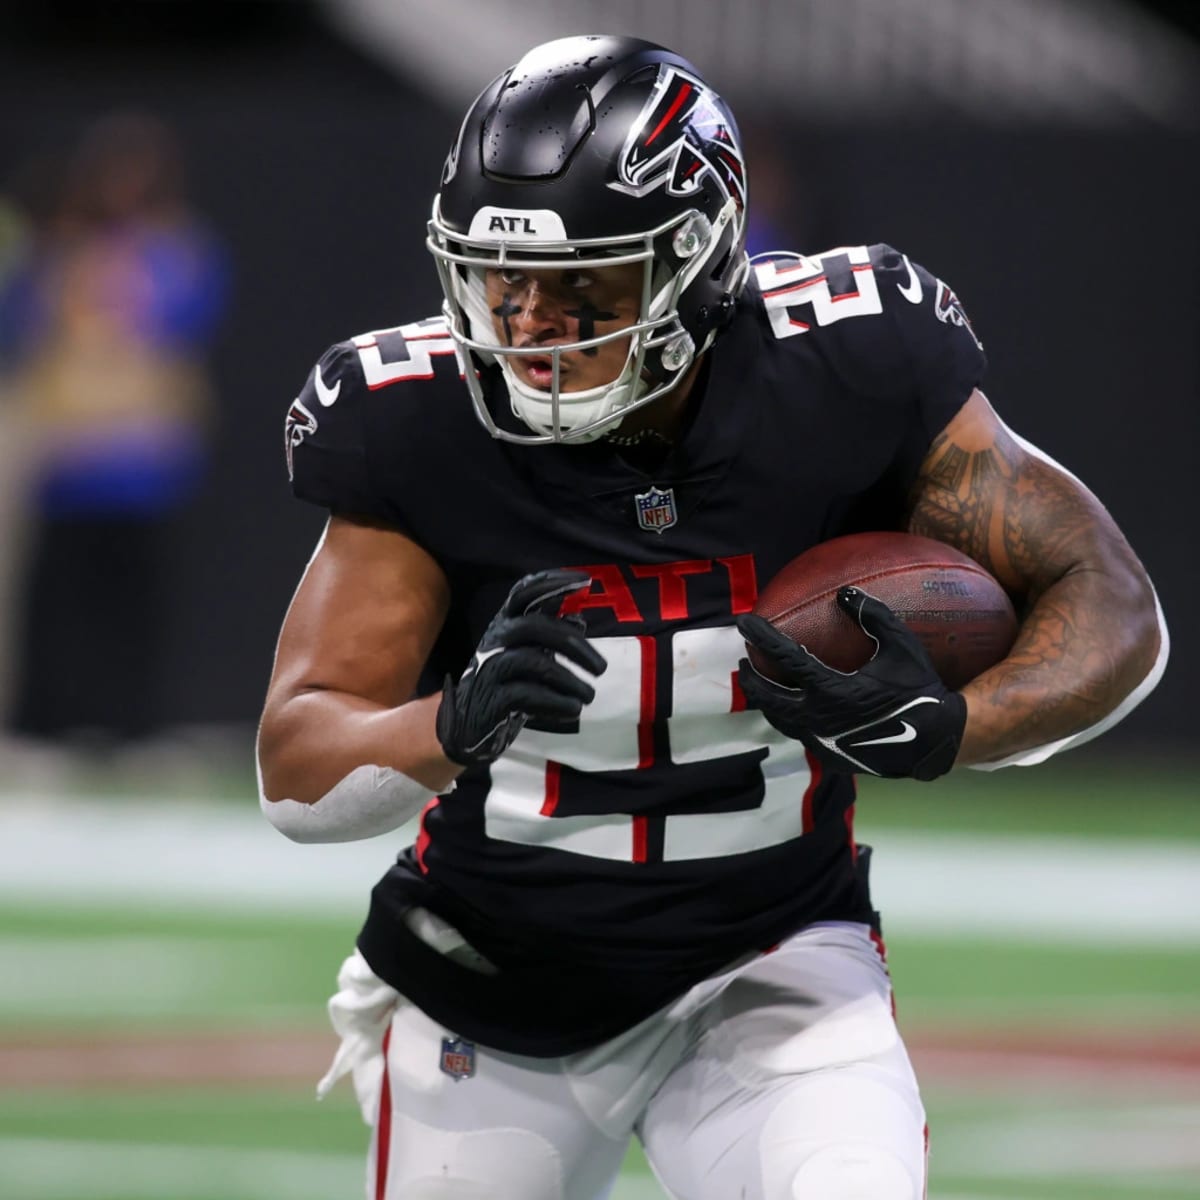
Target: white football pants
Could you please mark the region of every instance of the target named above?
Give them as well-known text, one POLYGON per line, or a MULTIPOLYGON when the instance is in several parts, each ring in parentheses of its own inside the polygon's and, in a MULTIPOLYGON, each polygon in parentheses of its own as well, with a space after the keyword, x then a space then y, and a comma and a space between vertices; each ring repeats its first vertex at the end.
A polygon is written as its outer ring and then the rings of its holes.
POLYGON ((357 952, 343 966, 329 1012, 343 1042, 321 1092, 350 1070, 365 1120, 373 1127, 367 1182, 367 1200, 602 1200, 609 1195, 631 1137, 637 1135, 665 1193, 676 1200, 921 1200, 925 1186, 925 1118, 912 1068, 895 1025, 887 965, 867 925, 830 921, 806 928, 770 952, 708 980, 629 1031, 589 1051, 556 1059, 523 1057, 476 1047, 471 1077, 458 1079, 442 1070, 443 1037, 453 1036, 375 976, 357 952))

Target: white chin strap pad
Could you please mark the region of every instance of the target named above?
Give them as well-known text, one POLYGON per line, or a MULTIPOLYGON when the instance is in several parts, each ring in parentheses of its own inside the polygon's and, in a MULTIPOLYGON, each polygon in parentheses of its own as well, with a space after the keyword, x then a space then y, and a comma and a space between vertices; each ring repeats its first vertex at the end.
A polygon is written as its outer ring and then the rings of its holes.
POLYGON ((332 843, 365 839, 391 832, 419 815, 423 807, 438 794, 394 769, 367 764, 355 768, 315 803, 307 804, 290 799, 268 800, 259 784, 260 807, 272 825, 291 840, 301 843, 332 843))
MULTIPOLYGON (((576 393, 560 392, 559 422, 562 431, 568 433, 598 420, 611 417, 611 423, 575 440, 589 441, 599 437, 622 419, 631 399, 633 384, 627 363, 622 375, 611 384, 576 393)), ((553 407, 549 393, 528 388, 520 382, 507 359, 500 357, 500 363, 509 392, 512 412, 535 432, 547 434, 554 432, 553 407)))

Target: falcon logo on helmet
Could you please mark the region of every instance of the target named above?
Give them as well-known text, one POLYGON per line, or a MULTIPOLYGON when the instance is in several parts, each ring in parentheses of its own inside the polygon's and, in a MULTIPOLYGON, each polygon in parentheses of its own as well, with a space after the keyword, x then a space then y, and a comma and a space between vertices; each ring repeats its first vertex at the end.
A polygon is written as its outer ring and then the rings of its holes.
POLYGON ((632 128, 618 164, 619 179, 608 186, 639 197, 665 185, 671 196, 688 196, 699 191, 705 174, 709 172, 728 197, 732 197, 740 210, 745 204, 745 175, 742 154, 735 135, 704 84, 672 67, 663 66, 650 97, 632 128))

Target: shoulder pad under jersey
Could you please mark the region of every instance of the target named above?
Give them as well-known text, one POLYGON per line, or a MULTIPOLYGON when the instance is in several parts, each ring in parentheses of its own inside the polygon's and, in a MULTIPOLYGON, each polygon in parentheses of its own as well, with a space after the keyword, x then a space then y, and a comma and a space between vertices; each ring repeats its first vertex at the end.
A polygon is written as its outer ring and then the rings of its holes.
POLYGON ((753 267, 767 318, 777 339, 813 337, 839 376, 856 391, 883 398, 916 399, 930 432, 941 429, 980 383, 987 365, 983 348, 957 295, 942 281, 887 244, 839 247, 816 255, 769 255, 756 260, 753 267))
POLYGON ((338 512, 371 515, 393 520, 395 515, 384 496, 375 488, 372 465, 384 446, 404 433, 394 428, 396 415, 410 409, 395 403, 394 393, 381 398, 377 393, 408 382, 433 381, 424 386, 462 388, 459 364, 443 318, 433 319, 363 334, 331 346, 321 357, 288 410, 285 426, 285 452, 294 495, 338 512))

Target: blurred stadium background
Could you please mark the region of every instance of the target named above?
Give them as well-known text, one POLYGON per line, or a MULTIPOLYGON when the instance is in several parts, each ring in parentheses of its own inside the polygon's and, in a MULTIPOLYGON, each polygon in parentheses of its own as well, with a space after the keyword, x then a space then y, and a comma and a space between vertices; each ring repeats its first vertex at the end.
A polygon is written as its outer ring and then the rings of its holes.
MULTIPOLYGON (((173 130, 187 168, 189 204, 219 239, 229 266, 227 301, 205 358, 212 394, 206 469, 189 503, 170 515, 161 593, 142 614, 164 628, 150 734, 115 745, 93 737, 0 739, 0 1196, 14 1200, 320 1200, 359 1196, 364 1135, 346 1087, 317 1107, 312 1090, 333 1048, 322 1005, 392 840, 342 847, 293 847, 260 821, 250 747, 279 622, 322 520, 290 499, 281 452, 282 416, 322 348, 351 333, 433 314, 440 298, 422 240, 429 199, 465 102, 531 43, 587 29, 641 34, 691 56, 736 108, 746 136, 757 249, 890 241, 952 283, 971 313, 992 360, 987 392, 1012 425, 1094 487, 1147 563, 1172 626, 1173 658, 1159 690, 1106 739, 1040 769, 862 789, 860 835, 877 847, 876 898, 884 913, 902 1023, 923 1078, 932 1123, 932 1200, 1173 1200, 1200 1196, 1200 779, 1191 682, 1200 666, 1194 602, 1200 378, 1200 64, 1197 6, 1081 0, 737 0, 707 9, 676 1, 358 0, 72 4, 49 0, 8 10, 0 59, 0 289, 29 243, 27 164, 68 152, 99 116, 134 108, 173 130)), ((11 378, 0 372, 0 713, 13 697, 16 619, 35 517, 22 500, 11 378)), ((634 1154, 617 1200, 659 1195, 634 1154)), ((109 679, 73 680, 103 699, 109 679)))

